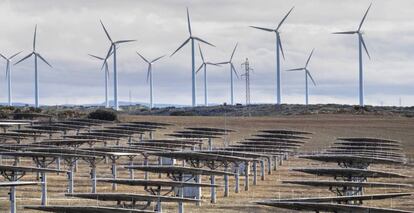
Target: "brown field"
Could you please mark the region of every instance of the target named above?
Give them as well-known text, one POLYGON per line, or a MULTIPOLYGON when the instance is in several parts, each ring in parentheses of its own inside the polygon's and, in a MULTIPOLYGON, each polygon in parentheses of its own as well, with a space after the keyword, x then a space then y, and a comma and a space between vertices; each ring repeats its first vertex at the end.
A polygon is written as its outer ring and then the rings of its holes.
MULTIPOLYGON (((403 141, 405 153, 410 159, 414 159, 414 119, 410 118, 357 115, 311 115, 307 116, 273 117, 177 117, 147 116, 121 116, 122 121, 138 120, 143 121, 157 121, 175 124, 165 130, 155 132, 155 138, 162 138, 163 134, 188 127, 205 126, 222 128, 226 127, 238 131, 229 135, 225 140, 231 143, 237 142, 261 129, 283 128, 309 131, 314 133, 311 140, 298 151, 319 151, 325 148, 338 137, 361 136, 378 137, 399 140, 403 141)), ((232 190, 234 178, 230 178, 230 197, 223 198, 223 188, 218 189, 216 204, 209 204, 209 189, 203 190, 203 202, 200 208, 193 204, 186 204, 185 208, 187 212, 282 212, 290 212, 279 209, 255 205, 251 202, 263 199, 334 195, 325 188, 304 187, 293 185, 281 185, 280 181, 290 179, 315 179, 315 176, 291 172, 287 170, 292 167, 319 166, 319 162, 302 160, 292 157, 271 175, 267 175, 265 181, 259 180, 257 186, 251 186, 249 191, 243 191, 243 177, 241 177, 241 191, 237 194, 232 190)), ((86 204, 91 205, 113 205, 115 203, 90 200, 82 200, 65 198, 64 194, 67 186, 66 175, 49 174, 48 179, 49 204, 76 205, 86 204)), ((35 205, 40 203, 40 186, 22 187, 17 189, 18 207, 25 205, 35 205)), ((410 210, 414 211, 414 196, 396 199, 366 202, 366 205, 410 210)), ((79 165, 79 171, 75 175, 75 192, 90 192, 89 167, 82 161, 79 165)), ((398 172, 407 175, 414 176, 414 167, 404 166, 393 166, 373 165, 373 169, 398 172)), ((0 189, 0 213, 9 211, 8 189, 0 189)), ((98 168, 98 177, 111 177, 110 164, 101 163, 98 168)), ((367 189, 365 193, 406 192, 413 192, 413 189, 385 189, 367 189)), ((145 193, 141 187, 129 187, 118 185, 118 192, 145 193)), ((378 181, 414 184, 414 178, 404 179, 386 179, 378 181)), ((176 204, 163 203, 163 212, 176 212, 176 204)), ((111 192, 111 185, 98 183, 98 192, 111 192)), ((127 177, 127 171, 119 167, 119 177, 127 177)), ((224 146, 224 139, 214 141, 214 146, 224 146)), ((27 165, 33 165, 32 160, 28 159, 22 162, 27 165)), ((28 175, 23 180, 34 180, 34 175, 28 175)), ((144 174, 136 172, 136 178, 142 178, 144 174)), ((223 178, 217 178, 216 183, 221 184, 223 178)), ((203 177, 203 182, 209 182, 208 177, 203 177)), ((137 159, 136 164, 142 163, 142 159, 137 159)), ((20 208, 19 212, 30 212, 20 208)), ((2 163, 12 163, 4 159, 2 163)), ((157 175, 151 175, 154 179, 157 175)))

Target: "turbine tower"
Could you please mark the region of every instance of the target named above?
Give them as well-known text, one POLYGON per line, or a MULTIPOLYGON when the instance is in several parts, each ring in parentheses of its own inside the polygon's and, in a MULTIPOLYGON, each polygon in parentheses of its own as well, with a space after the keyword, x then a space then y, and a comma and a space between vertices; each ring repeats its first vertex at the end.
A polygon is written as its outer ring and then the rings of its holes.
POLYGON ((208 106, 208 91, 207 86, 208 88, 207 81, 207 65, 221 66, 216 63, 208 62, 206 62, 203 55, 202 50, 200 45, 198 45, 199 47, 200 55, 202 60, 202 64, 200 66, 197 70, 196 73, 198 73, 203 67, 204 69, 204 98, 205 106, 208 106))
POLYGON ((115 110, 119 110, 118 97, 118 82, 117 63, 117 56, 116 54, 118 45, 122 43, 124 43, 133 42, 137 40, 123 40, 113 41, 110 36, 104 25, 102 21, 100 19, 100 22, 105 33, 107 37, 110 42, 110 47, 103 63, 102 68, 104 67, 109 57, 113 54, 113 59, 114 83, 114 106, 115 110))
POLYGON ((230 68, 230 87, 231 101, 231 105, 234 105, 234 88, 233 75, 233 71, 236 75, 238 79, 239 77, 235 68, 232 62, 233 57, 238 45, 238 43, 237 42, 234 48, 229 61, 225 62, 217 63, 220 64, 229 64, 230 68))
POLYGON ((305 71, 305 91, 306 89, 305 94, 305 100, 307 106, 309 102, 309 97, 308 80, 308 76, 316 87, 316 84, 308 68, 307 68, 314 51, 314 49, 313 49, 310 54, 306 62, 304 67, 300 68, 286 70, 289 71, 305 71))
POLYGON ((365 43, 363 37, 364 32, 362 31, 361 30, 363 24, 370 9, 372 5, 372 3, 371 3, 365 13, 356 31, 334 32, 333 34, 357 34, 358 38, 359 52, 359 105, 363 107, 364 105, 364 85, 363 74, 362 47, 363 47, 369 59, 370 59, 370 56, 365 43))
POLYGON ((274 32, 276 37, 276 87, 277 105, 281 104, 281 81, 280 62, 280 54, 281 52, 282 56, 284 60, 285 58, 281 41, 280 36, 280 32, 279 30, 282 25, 294 8, 293 6, 289 11, 284 17, 278 25, 276 29, 265 28, 261 27, 251 26, 250 27, 261 30, 269 32, 274 32))
POLYGON ((196 100, 196 82, 195 61, 195 50, 194 43, 195 45, 195 40, 209 45, 211 46, 215 46, 214 45, 198 37, 193 36, 192 33, 190 20, 189 11, 187 7, 187 19, 188 25, 189 37, 172 53, 170 57, 174 55, 177 52, 190 41, 191 41, 191 48, 192 66, 192 107, 195 107, 197 103, 196 100))
POLYGON ((12 106, 12 81, 11 64, 11 60, 16 56, 22 52, 18 52, 9 57, 8 58, 1 54, 0 55, 2 58, 6 60, 6 77, 8 85, 8 106, 12 106))
POLYGON ((106 59, 95 55, 89 54, 88 55, 99 60, 104 61, 104 70, 105 86, 105 107, 108 108, 109 108, 108 91, 108 85, 109 75, 110 75, 107 61, 104 60, 106 59))
POLYGON ((35 27, 33 43, 33 47, 32 52, 14 64, 14 65, 18 64, 23 61, 27 59, 32 56, 34 56, 35 76, 35 107, 38 108, 39 108, 39 90, 38 83, 39 85, 38 71, 37 64, 38 66, 37 60, 40 59, 49 66, 52 67, 37 51, 36 53, 36 42, 37 28, 37 24, 35 27))
POLYGON ((149 81, 150 89, 150 111, 153 107, 153 82, 152 67, 153 63, 154 63, 164 57, 166 56, 164 55, 156 58, 151 61, 148 60, 139 53, 137 51, 137 53, 142 59, 143 60, 148 64, 147 77, 147 84, 149 81))

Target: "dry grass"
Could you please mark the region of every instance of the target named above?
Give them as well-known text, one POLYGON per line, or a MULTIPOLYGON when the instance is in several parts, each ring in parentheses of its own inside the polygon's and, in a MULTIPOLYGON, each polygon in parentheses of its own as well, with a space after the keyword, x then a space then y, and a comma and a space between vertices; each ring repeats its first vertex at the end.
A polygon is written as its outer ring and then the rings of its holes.
MULTIPOLYGON (((315 133, 312 138, 300 151, 318 151, 325 148, 338 137, 353 136, 363 136, 387 138, 400 140, 404 142, 404 151, 410 158, 414 158, 414 120, 409 118, 341 115, 311 115, 306 116, 280 117, 276 118, 256 117, 247 118, 241 117, 185 117, 125 116, 121 118, 123 121, 136 120, 167 122, 175 125, 156 133, 155 137, 161 138, 163 134, 187 127, 205 126, 234 129, 238 131, 228 136, 225 140, 234 143, 252 134, 258 129, 289 128, 309 131, 315 133)), ((232 189, 229 197, 224 199, 222 187, 218 191, 217 204, 209 204, 209 189, 203 190, 203 203, 201 208, 189 203, 185 207, 188 212, 275 212, 284 212, 282 210, 254 205, 252 201, 263 199, 299 197, 325 195, 333 195, 327 189, 292 185, 282 185, 279 181, 289 179, 316 179, 312 176, 288 171, 290 167, 316 166, 321 164, 317 162, 291 158, 273 174, 266 176, 266 181, 258 181, 258 185, 250 187, 248 192, 242 191, 236 195, 232 189)), ((67 184, 65 175, 49 174, 49 204, 79 205, 84 204, 92 205, 101 204, 113 205, 115 203, 90 200, 69 199, 64 197, 67 184)), ((35 186, 17 188, 18 206, 40 203, 40 186, 35 186)), ((371 201, 366 204, 382 207, 390 207, 408 210, 414 210, 414 196, 382 201, 371 201)), ((75 186, 75 192, 88 192, 90 188, 89 167, 82 161, 79 165, 80 171, 76 173, 75 186)), ((383 166, 376 166, 372 168, 401 173, 414 176, 414 169, 407 167, 383 166)), ((7 212, 9 208, 7 189, 0 189, 0 212, 7 212)), ((110 177, 110 164, 100 164, 98 168, 98 177, 110 177)), ((365 193, 405 192, 414 191, 410 189, 369 189, 365 193)), ((118 185, 118 192, 145 193, 141 187, 130 187, 118 185)), ((111 192, 111 184, 98 184, 98 192, 111 192)), ((163 204, 164 212, 176 212, 176 204, 163 204)), ((394 179, 378 180, 384 181, 414 184, 413 178, 405 180, 394 179)), ((119 168, 120 177, 128 177, 128 171, 119 168)), ((214 140, 215 146, 223 146, 224 140, 214 140)), ((24 180, 34 180, 34 175, 28 175, 24 180)), ((22 164, 33 165, 30 160, 25 160, 22 164)), ((143 173, 136 173, 136 178, 143 178, 143 173)), ((142 163, 142 159, 136 159, 137 164, 142 163)), ((222 179, 217 177, 217 183, 222 183, 222 179)), ((203 178, 203 182, 208 182, 207 176, 203 178)), ((231 187, 233 187, 234 178, 231 178, 231 187)), ((241 189, 243 189, 243 179, 241 179, 241 189)), ((30 212, 21 209, 20 212, 30 212)))

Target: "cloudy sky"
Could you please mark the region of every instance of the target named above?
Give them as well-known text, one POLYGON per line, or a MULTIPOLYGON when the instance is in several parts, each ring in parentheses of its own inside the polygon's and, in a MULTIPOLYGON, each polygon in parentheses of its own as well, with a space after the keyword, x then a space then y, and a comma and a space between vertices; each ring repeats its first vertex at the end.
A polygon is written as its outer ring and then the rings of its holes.
MULTIPOLYGON (((147 102, 149 93, 146 78, 147 65, 137 56, 136 51, 151 59, 165 54, 169 55, 188 37, 185 8, 189 6, 192 23, 193 34, 213 43, 216 47, 202 46, 206 59, 215 62, 228 60, 235 43, 240 42, 234 58, 235 67, 241 72, 241 63, 248 57, 254 70, 251 80, 251 100, 256 103, 275 103, 275 43, 274 34, 252 29, 247 26, 252 25, 274 28, 291 7, 296 6, 280 30, 286 57, 281 66, 283 70, 303 66, 311 50, 316 49, 309 67, 318 85, 310 88, 310 103, 358 103, 358 66, 357 37, 353 35, 331 35, 333 31, 355 30, 371 0, 295 0, 291 1, 275 0, 203 0, 162 0, 122 1, 88 0, 57 1, 49 0, 22 0, 16 1, 0 0, 0 52, 8 56, 19 51, 24 51, 17 60, 31 52, 34 24, 38 24, 37 50, 53 65, 53 69, 40 62, 40 104, 77 104, 100 103, 104 101, 104 74, 100 69, 101 63, 86 54, 104 55, 107 50, 109 43, 99 23, 101 18, 113 39, 137 39, 135 43, 122 45, 118 51, 119 87, 120 100, 127 101, 131 91, 132 101, 147 102)), ((399 105, 400 97, 403 105, 414 105, 414 19, 412 15, 414 0, 374 0, 372 8, 363 27, 365 38, 372 60, 364 56, 366 104, 375 105, 399 105)), ((172 57, 166 57, 154 65, 155 103, 191 104, 191 70, 190 45, 186 47, 172 57)), ((15 102, 33 103, 34 83, 33 58, 13 67, 13 89, 15 102)), ((229 66, 209 67, 208 74, 210 103, 229 102, 229 66)), ((287 103, 304 103, 304 73, 282 72, 282 102, 287 103)), ((244 79, 235 79, 235 101, 244 103, 244 79)), ((8 101, 4 72, 0 74, 0 103, 8 101)), ((197 95, 199 104, 203 99, 203 80, 200 74, 197 78, 197 95)), ((197 52, 196 61, 197 67, 201 61, 197 52)), ((1 60, 0 69, 5 70, 5 63, 1 60)))

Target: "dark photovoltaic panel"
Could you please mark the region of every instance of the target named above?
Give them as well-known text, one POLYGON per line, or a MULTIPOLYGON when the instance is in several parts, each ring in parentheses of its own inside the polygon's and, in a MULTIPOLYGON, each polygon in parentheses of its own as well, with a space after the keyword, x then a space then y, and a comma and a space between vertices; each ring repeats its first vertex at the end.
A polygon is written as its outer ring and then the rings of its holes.
POLYGON ((253 161, 254 159, 249 158, 245 158, 233 156, 225 155, 221 155, 210 153, 206 153, 191 151, 179 151, 175 152, 151 152, 147 154, 163 157, 173 158, 177 159, 188 160, 211 161, 216 161, 225 162, 229 161, 230 162, 253 161))
POLYGON ((154 211, 146 210, 131 209, 123 208, 108 207, 94 206, 65 206, 50 205, 46 206, 24 206, 25 210, 26 209, 36 210, 49 212, 64 213, 119 213, 154 213, 154 211))
POLYGON ((246 141, 269 142, 282 142, 294 144, 304 144, 307 142, 303 141, 290 139, 276 138, 248 138, 244 140, 246 140, 246 141))
POLYGON ((206 169, 189 167, 175 166, 166 166, 160 165, 162 166, 126 166, 125 168, 156 173, 180 174, 185 174, 204 175, 234 175, 234 173, 221 171, 206 169))
POLYGON ((165 134, 168 136, 180 138, 189 138, 196 139, 200 138, 201 139, 216 138, 220 138, 221 137, 211 135, 197 134, 192 134, 184 133, 186 134, 180 133, 176 133, 174 134, 165 134))
POLYGON ((299 158, 303 158, 308 159, 321 161, 328 162, 337 162, 358 163, 366 163, 387 164, 403 164, 406 163, 399 160, 389 158, 367 157, 359 156, 355 156, 350 154, 342 155, 337 154, 333 155, 327 154, 321 154, 319 155, 300 155, 299 158))
POLYGON ((152 186, 159 187, 157 186, 168 187, 213 187, 219 187, 219 185, 215 185, 202 183, 186 182, 179 181, 165 180, 161 180, 153 179, 149 180, 141 179, 120 179, 104 178, 100 178, 96 180, 99 182, 113 183, 132 186, 145 186, 147 187, 152 186))
POLYGON ((277 134, 255 134, 257 135, 252 135, 256 137, 267 138, 272 138, 289 139, 310 139, 309 137, 293 135, 277 134))
POLYGON ((221 136, 226 135, 226 133, 218 132, 202 131, 176 131, 173 133, 184 134, 193 134, 198 135, 217 136, 221 136))
POLYGON ((235 132, 235 130, 220 128, 203 127, 190 127, 185 129, 196 131, 211 132, 220 132, 222 133, 235 132))
POLYGON ((191 203, 200 202, 201 200, 189 198, 184 198, 169 196, 147 195, 138 194, 122 193, 76 193, 72 194, 65 194, 65 196, 72 197, 88 199, 107 201, 118 201, 137 202, 141 201, 150 202, 158 201, 165 202, 180 202, 191 203))
POLYGON ((314 133, 303 131, 295 130, 279 129, 276 129, 272 130, 260 130, 259 132, 274 134, 279 134, 296 135, 305 135, 312 134, 314 133))
POLYGON ((413 186, 410 184, 390 183, 374 182, 365 182, 345 181, 335 181, 319 180, 317 181, 313 180, 294 180, 290 181, 282 181, 282 183, 287 184, 294 184, 311 186, 320 187, 376 187, 389 188, 393 187, 400 188, 410 188, 413 186))
POLYGON ((293 168, 292 171, 304 172, 305 173, 323 176, 344 177, 361 177, 382 178, 408 178, 411 176, 408 176, 401 174, 391 172, 387 172, 375 170, 360 169, 354 168, 293 168))
POLYGON ((400 141, 385 139, 377 138, 359 137, 346 137, 348 138, 342 137, 344 138, 337 138, 338 140, 354 142, 370 142, 377 143, 375 142, 390 143, 401 143, 400 141))
POLYGON ((68 172, 68 171, 53 169, 42 168, 34 167, 13 166, 0 165, 0 171, 3 172, 49 172, 60 173, 64 173, 68 172))
POLYGON ((367 212, 390 213, 413 213, 410 211, 392 209, 372 207, 366 207, 362 206, 345 204, 323 203, 301 202, 287 202, 265 201, 258 201, 257 204, 276 207, 294 210, 305 211, 329 212, 367 212))
POLYGON ((318 202, 318 203, 322 202, 326 203, 335 202, 359 201, 370 200, 377 200, 395 198, 407 196, 411 196, 413 194, 411 193, 387 193, 385 194, 381 194, 361 195, 347 196, 325 197, 319 197, 301 198, 283 199, 279 199, 267 200, 271 202, 273 201, 276 202, 318 202))

